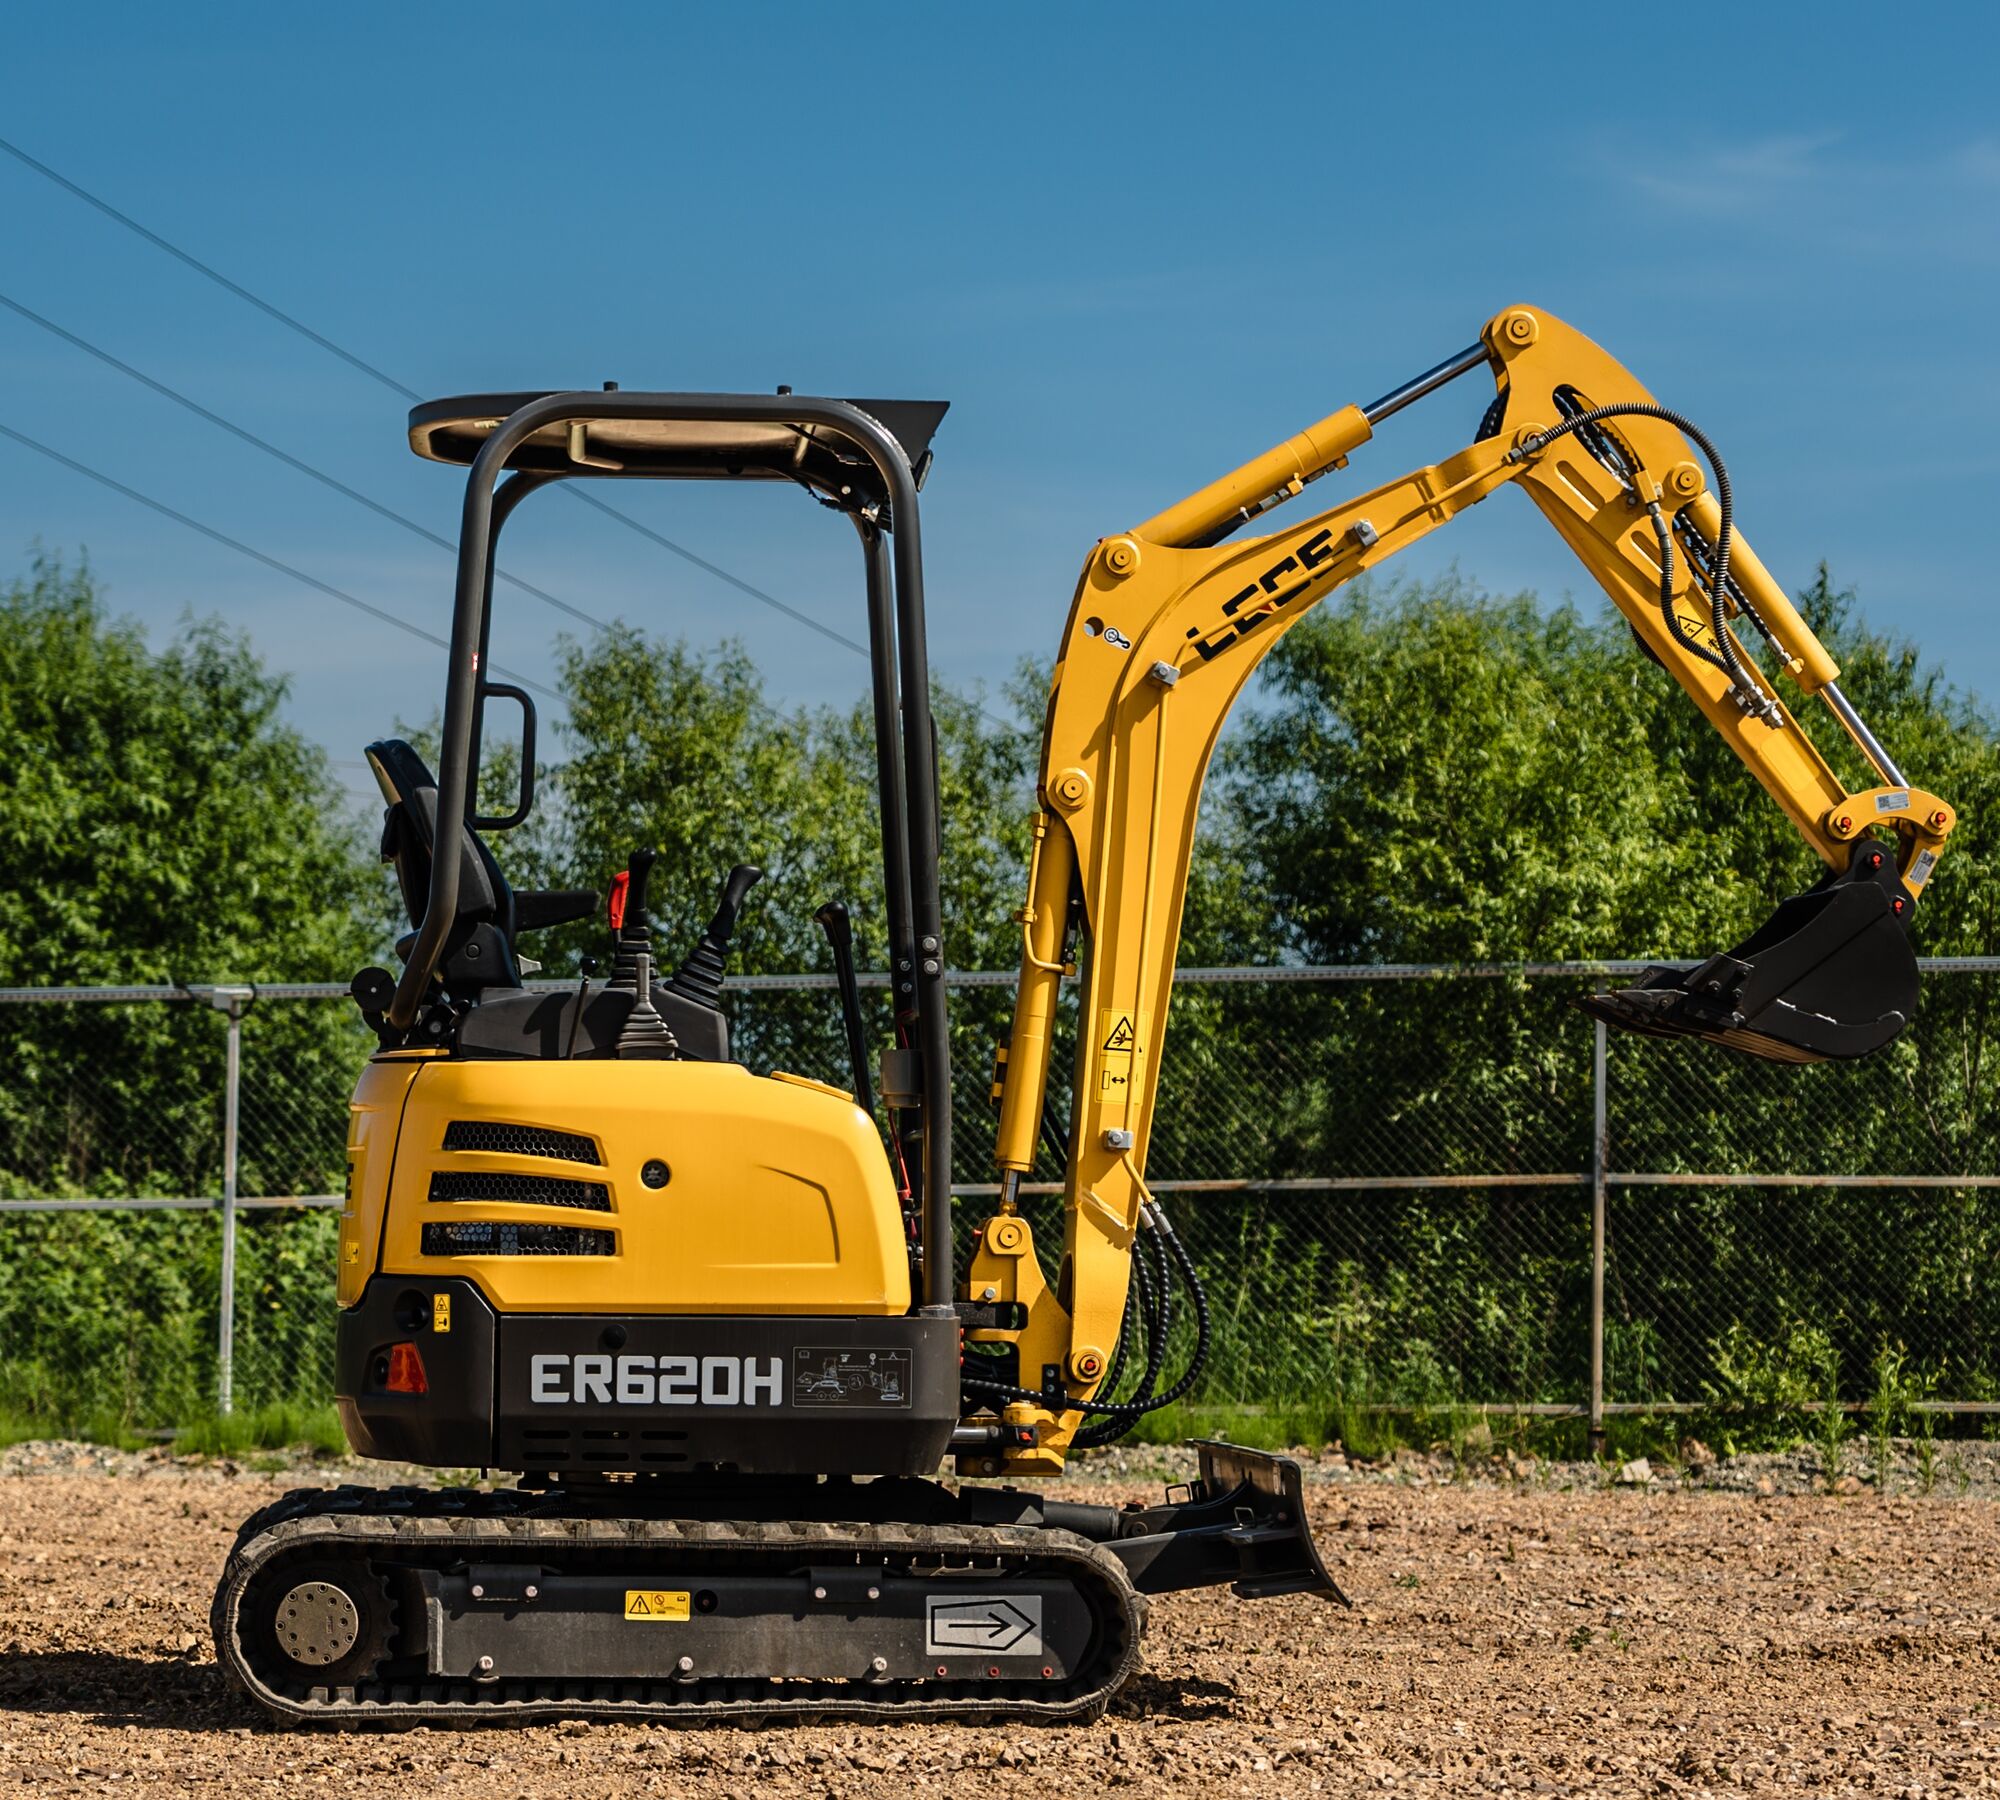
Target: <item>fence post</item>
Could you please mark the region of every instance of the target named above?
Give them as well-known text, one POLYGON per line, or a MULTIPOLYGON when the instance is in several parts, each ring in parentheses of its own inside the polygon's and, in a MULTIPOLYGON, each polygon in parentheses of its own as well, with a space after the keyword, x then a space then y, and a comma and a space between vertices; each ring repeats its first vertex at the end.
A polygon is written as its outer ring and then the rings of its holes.
POLYGON ((233 1353, 239 1149, 242 1018, 253 991, 249 988, 211 988, 210 1003, 226 1013, 226 1031, 221 1242, 219 1290, 217 1403, 220 1414, 228 1415, 233 1409, 233 1353))
POLYGON ((1593 1070, 1593 1127, 1591 1181, 1592 1201, 1592 1248, 1590 1302, 1590 1375, 1588 1443, 1591 1456, 1602 1456, 1606 1440, 1604 1420, 1604 1296, 1608 1159, 1607 1086, 1607 1029, 1604 1020, 1594 1021, 1593 1070))

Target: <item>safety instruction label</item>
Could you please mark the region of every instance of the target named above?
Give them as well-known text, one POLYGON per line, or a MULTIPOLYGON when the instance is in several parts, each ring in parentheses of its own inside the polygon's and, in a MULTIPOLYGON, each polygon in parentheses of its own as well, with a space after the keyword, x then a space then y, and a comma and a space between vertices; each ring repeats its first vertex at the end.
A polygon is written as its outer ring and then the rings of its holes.
POLYGON ((686 1590, 626 1590, 623 1617, 628 1621, 667 1622, 684 1622, 690 1618, 691 1591, 686 1590))
POLYGON ((446 1334, 451 1330, 451 1296, 447 1291, 434 1294, 432 1328, 435 1333, 446 1334))
POLYGON ((907 1349, 795 1346, 793 1351, 792 1404, 799 1407, 909 1408, 912 1403, 911 1353, 907 1349))

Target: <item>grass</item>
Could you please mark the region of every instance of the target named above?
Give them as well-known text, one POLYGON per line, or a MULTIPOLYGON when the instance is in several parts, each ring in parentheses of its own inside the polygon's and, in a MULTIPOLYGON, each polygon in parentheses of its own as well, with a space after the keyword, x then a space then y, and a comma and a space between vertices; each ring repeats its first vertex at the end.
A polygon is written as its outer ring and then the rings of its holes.
POLYGON ((1220 1438, 1253 1449, 1278 1451, 1301 1445, 1316 1447, 1338 1436, 1337 1418, 1322 1407, 1303 1405, 1246 1406, 1240 1405, 1193 1405, 1181 1402, 1147 1415, 1135 1426, 1132 1441, 1155 1445, 1175 1445, 1189 1438, 1220 1438))
POLYGON ((321 1454, 343 1454, 347 1447, 334 1407, 293 1402, 275 1402, 227 1415, 210 1413, 190 1419, 172 1433, 141 1434, 114 1416, 51 1417, 0 1408, 0 1447, 32 1440, 63 1438, 138 1450, 169 1440, 179 1453, 243 1457, 259 1452, 302 1447, 321 1454))
POLYGON ((151 1441, 133 1430, 114 1415, 94 1415, 76 1419, 53 1420, 45 1415, 0 1408, 0 1448, 27 1441, 64 1438, 110 1445, 122 1449, 140 1449, 151 1441))
MULTIPOLYGON (((1555 1461, 1588 1461, 1587 1424, 1581 1417, 1544 1418, 1470 1405, 1393 1408, 1339 1402, 1291 1401, 1261 1405, 1180 1403, 1144 1417, 1134 1429, 1131 1442, 1171 1446, 1192 1437, 1220 1438, 1249 1448, 1276 1451, 1338 1443, 1350 1456, 1367 1461, 1387 1460, 1403 1449, 1442 1450, 1468 1470, 1498 1452, 1555 1461)), ((1605 1457, 1615 1467, 1638 1456, 1673 1464, 1689 1420, 1668 1415, 1620 1415, 1608 1418, 1605 1457)))
POLYGON ((251 1410, 206 1416, 183 1426, 173 1439, 176 1452, 241 1457, 258 1451, 303 1447, 320 1454, 336 1455, 345 1453, 347 1446, 334 1407, 275 1401, 251 1410))
MULTIPOLYGON (((1192 1438, 1215 1438, 1261 1450, 1317 1449, 1337 1443, 1356 1460, 1385 1461, 1403 1449, 1444 1452, 1468 1475, 1497 1453, 1554 1462, 1590 1461, 1584 1419, 1530 1417, 1478 1406, 1379 1408, 1332 1401, 1287 1401, 1268 1404, 1177 1404, 1141 1419, 1128 1441, 1138 1445, 1173 1446, 1192 1438)), ((113 1415, 52 1416, 0 1407, 0 1448, 27 1440, 67 1438, 137 1451, 169 1440, 177 1452, 234 1458, 256 1466, 260 1453, 298 1449, 338 1456, 348 1448, 332 1406, 282 1400, 224 1416, 210 1412, 192 1417, 171 1433, 139 1433, 113 1415)), ((1928 1496, 1941 1484, 1958 1493, 1969 1484, 1964 1460, 1935 1416, 1909 1404, 1929 1389, 1904 1380, 1894 1362, 1877 1368, 1877 1391, 1866 1409, 1870 1453, 1890 1444, 1897 1425, 1908 1431, 1915 1459, 1917 1491, 1928 1496)), ((1714 1431, 1718 1419, 1697 1414, 1617 1414, 1608 1418, 1603 1463, 1609 1473, 1638 1456, 1670 1469, 1679 1466, 1681 1439, 1714 1431)), ((1822 1478, 1830 1485, 1845 1466, 1855 1432, 1853 1419, 1837 1411, 1805 1414, 1806 1432, 1789 1433, 1789 1443, 1807 1442, 1817 1451, 1822 1478)))

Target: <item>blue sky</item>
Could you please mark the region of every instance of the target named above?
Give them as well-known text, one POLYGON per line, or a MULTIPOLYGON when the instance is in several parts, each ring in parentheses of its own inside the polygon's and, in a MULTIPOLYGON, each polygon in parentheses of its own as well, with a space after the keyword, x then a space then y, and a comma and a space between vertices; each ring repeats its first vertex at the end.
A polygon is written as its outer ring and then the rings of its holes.
MULTIPOLYGON (((934 661, 947 681, 998 686, 1022 656, 1051 651, 1088 546, 1345 401, 1365 401, 1468 342, 1491 311, 1527 299, 1588 330, 1716 439, 1730 463, 1743 528, 1781 581, 1800 586, 1820 558, 1964 686, 2000 696, 1990 555, 2000 409, 2000 118, 1991 99, 2000 17, 1991 6, 1732 8, 1664 29, 1646 14, 1455 6, 1253 10, 1215 7, 219 6, 39 8, 10 20, 0 134, 411 387, 431 394, 600 383, 949 398, 926 501, 934 661)), ((460 483, 405 449, 402 400, 0 155, 0 292, 449 538, 460 483)), ((90 557, 117 607, 163 637, 186 610, 224 615, 293 678, 293 717, 348 764, 392 719, 428 716, 442 687, 441 655, 0 438, 0 577, 41 545, 90 557)), ((451 559, 0 309, 0 420, 403 618, 444 631, 451 559)), ((704 644, 739 636, 780 701, 847 701, 862 691, 861 661, 574 503, 544 496, 516 519, 503 562, 576 605, 704 644)), ((622 486, 614 498, 654 527, 832 626, 859 632, 858 566, 846 529, 789 490, 622 486)), ((1595 596, 1525 499, 1503 493, 1411 557, 1420 574, 1452 562, 1490 587, 1595 596)), ((1481 401, 1462 386, 1389 424, 1352 471, 1368 483, 1469 440, 1481 401)), ((503 589, 495 660, 534 672, 569 620, 503 589)))

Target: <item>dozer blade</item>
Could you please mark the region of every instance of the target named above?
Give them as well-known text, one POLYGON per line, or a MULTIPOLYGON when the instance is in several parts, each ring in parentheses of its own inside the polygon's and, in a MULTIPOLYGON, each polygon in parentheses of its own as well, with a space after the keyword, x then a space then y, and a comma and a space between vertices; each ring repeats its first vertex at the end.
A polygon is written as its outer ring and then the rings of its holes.
POLYGON ((1580 998, 1573 1003, 1593 1018, 1648 1036, 1704 1039, 1767 1060, 1796 1063, 1863 1058, 1893 1041, 1915 1013, 1919 973, 1907 932, 1913 906, 1884 847, 1866 839, 1857 845, 1848 869, 1781 903, 1767 923, 1738 945, 1690 970, 1650 968, 1635 986, 1580 998))
POLYGON ((1209 1501, 1230 1504, 1235 1517, 1229 1539, 1240 1560, 1233 1591, 1243 1598, 1262 1598, 1294 1593, 1314 1594, 1352 1605, 1324 1566, 1306 1513, 1301 1468, 1294 1459, 1248 1449, 1217 1440, 1193 1440, 1199 1458, 1200 1484, 1209 1501))
MULTIPOLYGON (((1214 1440, 1189 1440, 1200 1461, 1197 1481, 1170 1489, 1164 1505, 1105 1516, 1103 1538, 1140 1593, 1153 1594, 1227 1583, 1240 1598, 1255 1599, 1302 1593, 1352 1604, 1330 1576, 1315 1544, 1304 1501, 1302 1472, 1296 1460, 1214 1440)), ((1090 1526, 1071 1508, 1060 1517, 1050 1510, 1049 1522, 1090 1526)))

